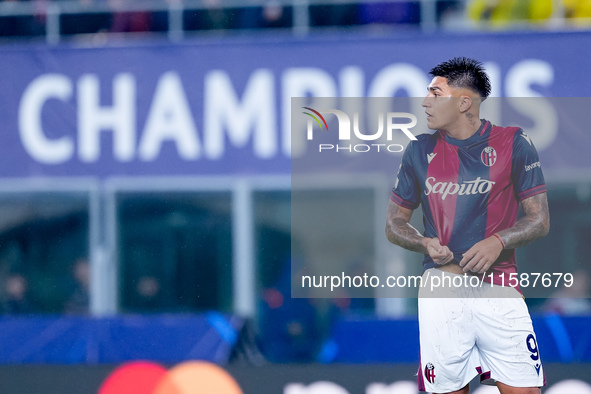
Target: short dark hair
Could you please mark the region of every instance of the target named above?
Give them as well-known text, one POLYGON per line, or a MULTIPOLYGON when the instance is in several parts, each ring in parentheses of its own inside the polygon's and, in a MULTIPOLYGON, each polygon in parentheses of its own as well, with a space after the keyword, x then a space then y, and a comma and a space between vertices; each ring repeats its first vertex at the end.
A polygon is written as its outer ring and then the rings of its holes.
POLYGON ((454 87, 468 88, 479 94, 483 98, 489 97, 491 91, 491 87, 489 78, 485 71, 482 63, 473 59, 465 57, 455 57, 452 59, 441 63, 431 69, 430 75, 434 77, 445 77, 449 86, 454 87))

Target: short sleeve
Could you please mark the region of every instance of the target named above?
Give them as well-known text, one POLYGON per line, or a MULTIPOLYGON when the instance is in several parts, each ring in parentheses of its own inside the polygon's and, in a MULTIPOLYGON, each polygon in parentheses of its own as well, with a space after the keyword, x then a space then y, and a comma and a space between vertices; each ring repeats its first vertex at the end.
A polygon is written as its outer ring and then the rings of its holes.
POLYGON ((512 176, 515 193, 520 201, 530 197, 547 191, 538 154, 533 143, 528 135, 520 129, 515 134, 513 144, 513 155, 512 176))
POLYGON ((411 141, 408 145, 404 153, 395 182, 390 199, 397 204, 408 209, 416 209, 420 203, 420 190, 415 172, 413 166, 412 160, 413 156, 413 148, 415 147, 416 141, 411 141))

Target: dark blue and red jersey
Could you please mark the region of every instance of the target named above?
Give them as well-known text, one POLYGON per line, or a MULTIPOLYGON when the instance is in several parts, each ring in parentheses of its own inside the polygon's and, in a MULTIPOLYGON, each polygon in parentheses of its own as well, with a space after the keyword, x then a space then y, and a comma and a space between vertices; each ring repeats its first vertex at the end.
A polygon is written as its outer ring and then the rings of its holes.
MULTIPOLYGON (((462 255, 476 243, 514 225, 517 219, 519 201, 546 191, 545 184, 537 152, 531 140, 520 128, 495 126, 483 119, 479 130, 467 140, 457 140, 442 132, 420 135, 407 146, 390 200, 407 209, 415 209, 422 204, 426 237, 438 237, 441 244, 449 247, 458 262, 462 259, 462 255)), ((495 283, 501 284, 499 274, 505 274, 504 284, 508 284, 508 274, 517 272, 514 250, 504 250, 487 274, 493 273, 495 283)), ((430 256, 426 255, 423 264, 424 270, 436 266, 430 256)))

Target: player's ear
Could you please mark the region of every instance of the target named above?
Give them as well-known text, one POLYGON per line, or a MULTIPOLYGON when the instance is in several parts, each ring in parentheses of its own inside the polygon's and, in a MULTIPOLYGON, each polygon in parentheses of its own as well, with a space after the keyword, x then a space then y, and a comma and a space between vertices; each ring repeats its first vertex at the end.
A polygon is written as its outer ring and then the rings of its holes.
POLYGON ((472 107, 473 101, 472 103, 472 98, 468 96, 462 96, 460 97, 459 108, 460 112, 463 113, 467 112, 472 107))

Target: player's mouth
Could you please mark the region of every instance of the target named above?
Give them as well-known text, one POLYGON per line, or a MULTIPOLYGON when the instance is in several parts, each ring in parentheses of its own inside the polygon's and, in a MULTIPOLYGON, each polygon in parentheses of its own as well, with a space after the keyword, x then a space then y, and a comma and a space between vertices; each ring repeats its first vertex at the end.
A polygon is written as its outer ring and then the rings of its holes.
POLYGON ((424 113, 427 115, 427 119, 431 118, 433 116, 427 112, 424 113))

